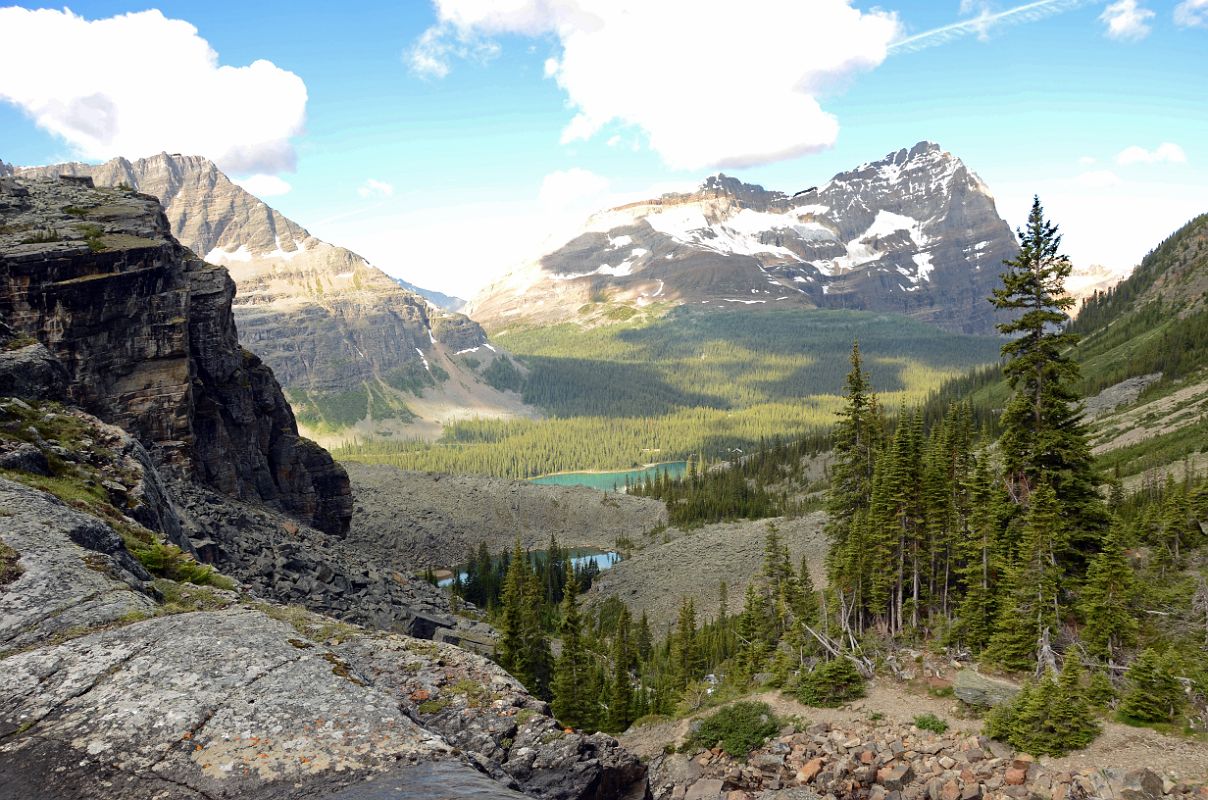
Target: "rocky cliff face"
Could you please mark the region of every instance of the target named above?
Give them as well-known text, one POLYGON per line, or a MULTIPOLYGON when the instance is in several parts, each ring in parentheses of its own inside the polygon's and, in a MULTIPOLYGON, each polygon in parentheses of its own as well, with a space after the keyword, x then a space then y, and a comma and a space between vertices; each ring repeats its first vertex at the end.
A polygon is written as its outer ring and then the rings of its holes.
POLYGON ((230 306, 233 286, 223 270, 200 261, 171 238, 155 198, 125 190, 98 190, 79 180, 27 181, 0 176, 0 658, 0 797, 87 800, 119 796, 136 800, 317 800, 444 797, 609 800, 646 795, 645 767, 611 737, 567 732, 509 675, 471 650, 491 648, 490 628, 452 614, 438 589, 378 565, 343 537, 348 479, 323 450, 299 438, 272 372, 237 344, 230 306), (284 517, 282 507, 315 524, 331 523, 327 533, 284 517))
POLYGON ((902 313, 955 332, 992 333, 993 312, 986 300, 1001 271, 1001 263, 1018 249, 1010 229, 998 214, 988 189, 958 158, 931 142, 921 142, 790 196, 721 175, 709 178, 693 193, 668 195, 604 212, 592 218, 581 235, 489 288, 472 302, 468 312, 493 330, 521 319, 547 322, 580 319, 596 304, 644 307, 662 304, 759 309, 797 306, 860 309, 902 313))
POLYGON ((74 163, 16 170, 22 176, 56 177, 61 174, 89 176, 100 186, 128 186, 160 199, 175 237, 208 262, 226 267, 237 286, 234 309, 241 342, 263 359, 286 389, 304 428, 320 438, 358 424, 362 434, 386 431, 421 435, 438 431, 444 420, 462 415, 493 417, 531 414, 516 395, 495 390, 477 375, 496 355, 486 348, 473 358, 479 369, 466 362, 465 353, 488 343, 482 329, 463 315, 446 312, 369 264, 357 254, 317 238, 228 179, 213 163, 202 157, 163 154, 134 161, 118 158, 97 166, 74 163))
POLYGON ((0 316, 19 334, 43 344, 68 373, 70 401, 133 433, 171 474, 196 479, 232 497, 267 503, 329 532, 345 531, 352 512, 347 475, 319 447, 299 437, 293 415, 270 369, 238 343, 231 306, 236 288, 224 269, 203 263, 174 239, 156 199, 126 190, 96 190, 85 180, 26 181, 7 178, 0 185, 0 316))

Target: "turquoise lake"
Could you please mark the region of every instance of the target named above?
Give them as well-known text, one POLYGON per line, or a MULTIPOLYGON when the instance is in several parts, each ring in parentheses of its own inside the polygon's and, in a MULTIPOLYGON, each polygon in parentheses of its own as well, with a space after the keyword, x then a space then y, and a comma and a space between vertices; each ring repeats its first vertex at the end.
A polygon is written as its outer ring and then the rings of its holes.
MULTIPOLYGON (((619 556, 616 552, 599 550, 592 548, 566 548, 573 566, 582 566, 590 562, 594 562, 601 572, 607 570, 619 560, 619 556)), ((544 558, 549 551, 546 550, 529 551, 530 560, 534 562, 539 558, 544 558)), ((438 586, 444 587, 452 584, 452 577, 442 577, 438 582, 438 586)), ((464 581, 467 573, 465 571, 466 565, 462 564, 457 567, 464 581)))
POLYGON ((687 468, 686 460, 655 465, 649 467, 630 470, 605 472, 571 472, 546 475, 530 479, 532 483, 559 485, 579 485, 606 491, 623 490, 627 477, 631 484, 643 481, 648 477, 653 477, 666 471, 670 477, 677 478, 683 475, 687 468))

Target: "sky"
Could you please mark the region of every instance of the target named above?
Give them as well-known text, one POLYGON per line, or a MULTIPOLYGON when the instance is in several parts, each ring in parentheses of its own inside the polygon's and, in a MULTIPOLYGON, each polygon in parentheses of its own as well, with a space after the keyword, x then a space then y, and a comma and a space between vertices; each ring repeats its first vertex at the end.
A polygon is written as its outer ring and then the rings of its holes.
POLYGON ((689 189, 717 171, 791 193, 926 138, 961 157, 991 189, 1003 218, 1018 227, 1037 193, 1065 235, 1065 249, 1077 265, 1100 264, 1124 273, 1184 221, 1208 210, 1208 0, 1040 0, 1021 4, 991 0, 887 0, 881 5, 845 0, 474 0, 254 3, 93 1, 48 9, 35 5, 0 7, 0 159, 22 165, 182 152, 208 156, 244 186, 321 238, 356 251, 387 272, 425 287, 468 298, 504 271, 564 240, 593 211, 666 191, 689 189))

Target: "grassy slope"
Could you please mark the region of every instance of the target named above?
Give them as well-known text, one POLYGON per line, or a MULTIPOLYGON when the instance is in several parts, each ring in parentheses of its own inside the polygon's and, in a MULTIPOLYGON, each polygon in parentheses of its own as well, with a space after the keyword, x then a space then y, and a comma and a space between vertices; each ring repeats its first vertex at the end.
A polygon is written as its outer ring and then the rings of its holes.
POLYGON ((829 426, 837 409, 852 340, 859 339, 874 381, 886 406, 920 399, 944 380, 997 357, 998 341, 988 337, 960 337, 894 315, 838 311, 677 311, 655 320, 643 319, 587 329, 573 324, 501 332, 496 339, 524 360, 530 372, 522 387, 526 401, 544 409, 554 418, 542 421, 468 422, 451 425, 435 447, 413 442, 376 442, 345 447, 337 457, 413 468, 519 477, 572 469, 618 469, 702 453, 708 458, 723 458, 735 448, 749 450, 763 438, 800 435, 829 426))

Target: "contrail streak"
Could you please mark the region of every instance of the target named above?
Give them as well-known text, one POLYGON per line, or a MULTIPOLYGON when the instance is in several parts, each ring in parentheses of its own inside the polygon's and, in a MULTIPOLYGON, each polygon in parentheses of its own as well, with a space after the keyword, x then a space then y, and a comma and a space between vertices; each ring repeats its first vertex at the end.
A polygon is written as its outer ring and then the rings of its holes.
POLYGON ((992 27, 1009 26, 1036 21, 1094 3, 1102 2, 1102 0, 1037 0, 999 12, 991 13, 986 9, 979 16, 926 31, 898 40, 890 45, 889 50, 891 54, 909 53, 944 44, 971 34, 984 35, 992 27))

